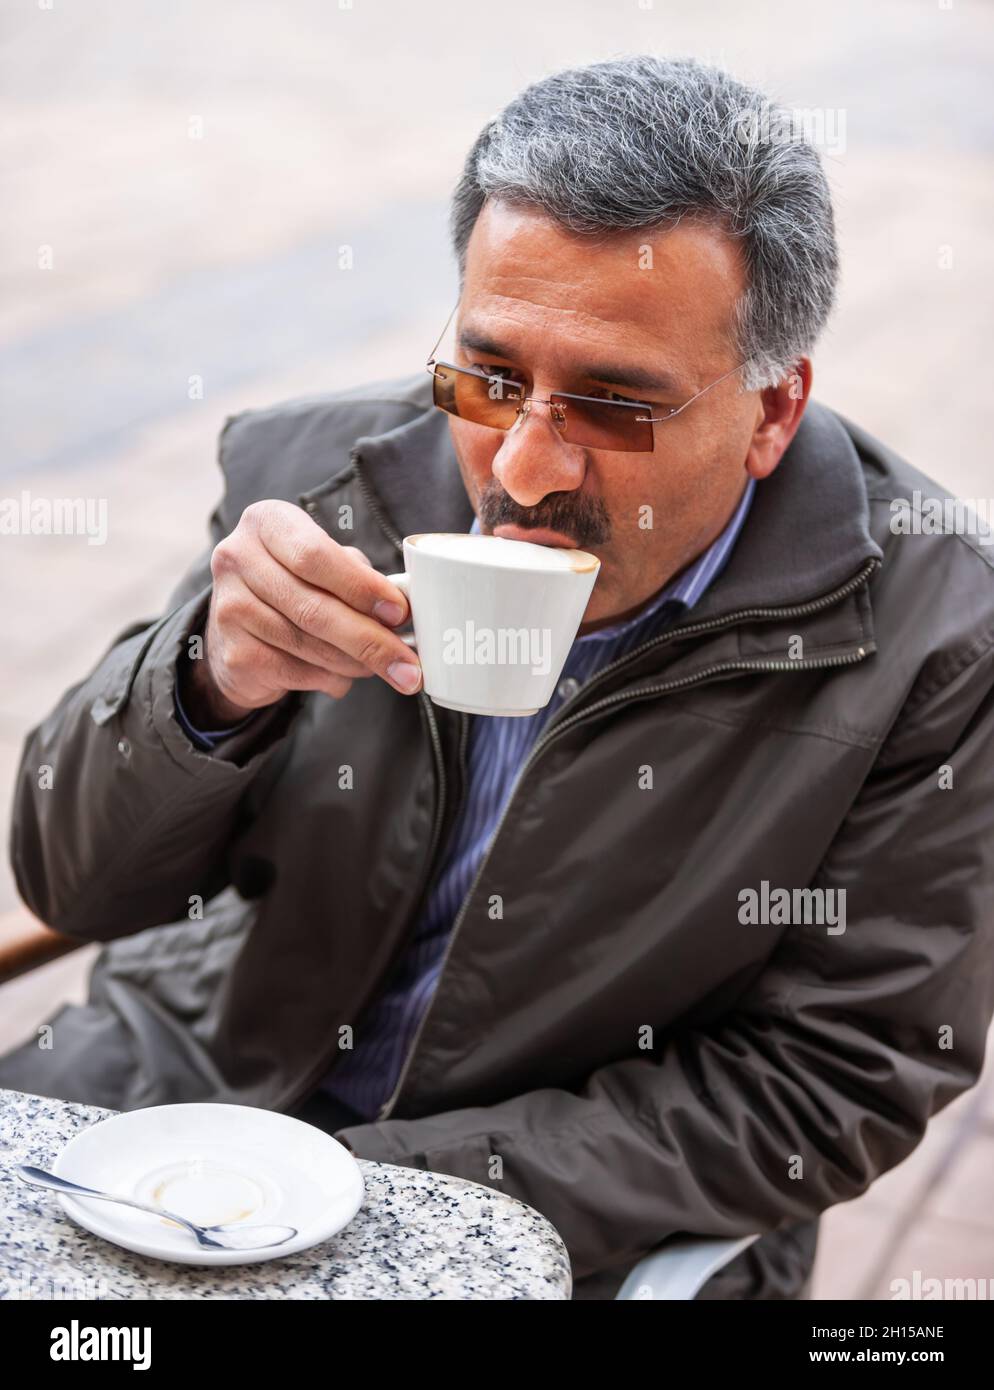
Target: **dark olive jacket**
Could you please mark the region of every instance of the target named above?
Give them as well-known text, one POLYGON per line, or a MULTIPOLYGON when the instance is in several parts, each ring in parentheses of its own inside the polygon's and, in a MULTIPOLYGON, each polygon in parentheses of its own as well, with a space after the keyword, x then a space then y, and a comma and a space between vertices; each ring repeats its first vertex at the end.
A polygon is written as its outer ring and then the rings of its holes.
MULTIPOLYGON (((453 928, 440 981, 391 1098, 376 1121, 342 1131, 360 1156, 456 1174, 524 1199, 552 1220, 568 1244, 578 1296, 610 1295, 637 1258, 675 1233, 764 1236, 727 1287, 745 1297, 788 1297, 821 1211, 855 1196, 917 1146, 929 1118, 979 1078, 994 1000, 994 572, 991 548, 963 534, 905 534, 894 524, 896 499, 949 494, 836 413, 813 404, 779 469, 761 484, 726 569, 684 620, 596 675, 557 712, 533 748, 453 928), (791 920, 743 920, 743 893, 813 888, 845 894, 845 931, 798 909, 791 920)), ((0 1060, 0 1084, 120 1108, 210 1098, 291 1110, 317 1085, 404 947, 441 859, 464 789, 468 718, 373 680, 357 681, 344 699, 293 694, 217 756, 194 749, 173 714, 176 665, 210 600, 209 553, 256 498, 295 500, 335 539, 361 547, 382 573, 399 570, 404 534, 468 529, 473 514, 426 375, 234 415, 221 433, 224 494, 210 521, 210 544, 155 620, 134 623, 27 738, 16 784, 11 851, 20 893, 43 921, 81 940, 107 942, 93 973, 89 1003, 60 1011, 50 1052, 28 1045, 0 1060)))

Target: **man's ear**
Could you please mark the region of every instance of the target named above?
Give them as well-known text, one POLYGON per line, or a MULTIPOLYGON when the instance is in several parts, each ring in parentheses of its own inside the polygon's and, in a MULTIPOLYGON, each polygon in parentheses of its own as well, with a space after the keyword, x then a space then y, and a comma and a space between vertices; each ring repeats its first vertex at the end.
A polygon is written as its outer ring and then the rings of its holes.
POLYGON ((760 394, 761 414, 751 441, 746 461, 746 468, 749 475, 758 480, 766 479, 775 470, 798 428, 811 391, 812 369, 810 359, 802 358, 779 384, 764 389, 760 394))

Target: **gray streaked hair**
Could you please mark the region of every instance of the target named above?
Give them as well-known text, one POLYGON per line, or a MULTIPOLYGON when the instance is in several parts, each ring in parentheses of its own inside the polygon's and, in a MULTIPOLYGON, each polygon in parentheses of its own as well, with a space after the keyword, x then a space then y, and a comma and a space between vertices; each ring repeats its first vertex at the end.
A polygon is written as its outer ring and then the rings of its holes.
POLYGON ((757 131, 783 128, 791 113, 721 70, 695 61, 636 55, 557 72, 528 87, 484 127, 470 151, 452 199, 450 226, 462 288, 467 244, 486 198, 541 211, 577 235, 670 227, 686 216, 709 221, 741 240, 749 285, 736 306, 735 347, 751 364, 742 374, 745 391, 776 384, 811 350, 831 310, 839 271, 830 192, 817 149, 804 138, 757 139, 757 131))

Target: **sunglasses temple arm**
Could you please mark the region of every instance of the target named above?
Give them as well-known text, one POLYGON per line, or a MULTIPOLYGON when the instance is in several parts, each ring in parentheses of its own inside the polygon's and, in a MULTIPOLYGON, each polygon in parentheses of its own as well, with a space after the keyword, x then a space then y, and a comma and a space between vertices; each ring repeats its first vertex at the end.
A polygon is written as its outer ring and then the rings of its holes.
POLYGON ((751 359, 747 359, 715 380, 708 384, 677 409, 670 412, 666 417, 649 417, 649 423, 663 423, 673 418, 686 409, 699 398, 750 363, 751 359))
POLYGON ((452 319, 458 307, 458 300, 450 313, 437 340, 428 357, 427 365, 430 366, 435 360, 436 354, 452 319))

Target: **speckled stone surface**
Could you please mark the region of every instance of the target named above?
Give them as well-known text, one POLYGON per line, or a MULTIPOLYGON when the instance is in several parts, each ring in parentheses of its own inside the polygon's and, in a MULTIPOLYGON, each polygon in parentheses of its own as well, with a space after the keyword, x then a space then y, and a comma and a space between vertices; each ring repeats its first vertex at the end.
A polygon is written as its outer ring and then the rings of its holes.
POLYGON ((366 1188, 365 1202, 351 1223, 333 1238, 299 1254, 252 1265, 200 1269, 133 1254, 80 1228, 64 1213, 56 1195, 30 1186, 13 1174, 14 1165, 28 1161, 50 1169, 62 1147, 81 1130, 113 1115, 113 1111, 0 1089, 0 1299, 76 1298, 108 1300, 133 1299, 496 1299, 561 1300, 571 1298, 569 1255, 555 1229, 535 1210, 492 1189, 454 1177, 359 1159, 366 1188))

